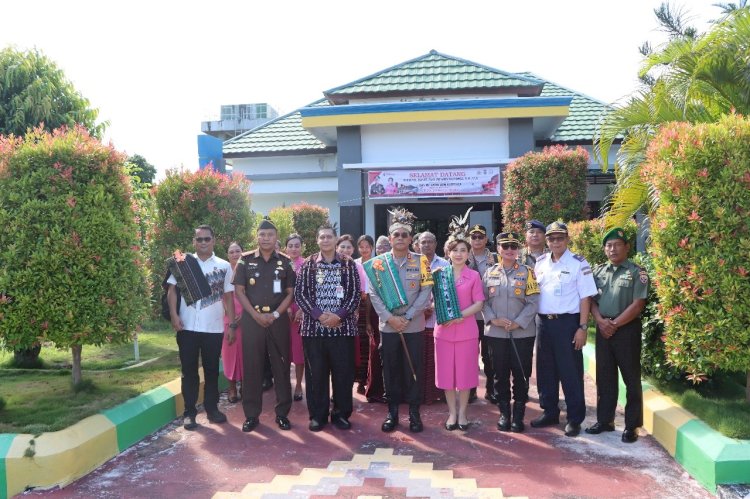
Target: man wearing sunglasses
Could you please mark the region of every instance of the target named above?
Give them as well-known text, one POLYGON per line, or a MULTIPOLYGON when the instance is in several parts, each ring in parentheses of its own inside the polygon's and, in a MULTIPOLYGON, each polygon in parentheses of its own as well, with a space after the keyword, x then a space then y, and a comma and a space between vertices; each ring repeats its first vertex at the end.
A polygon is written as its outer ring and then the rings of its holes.
POLYGON ((423 332, 425 328, 425 310, 429 307, 432 288, 432 278, 428 261, 424 256, 410 251, 412 238, 414 215, 404 209, 391 210, 392 222, 389 228, 389 239, 393 249, 366 262, 365 267, 369 281, 371 302, 379 318, 385 391, 389 405, 388 414, 381 427, 383 432, 393 432, 399 423, 398 410, 402 399, 409 404, 409 428, 411 432, 420 432, 424 429, 419 410, 422 402, 423 366, 423 332))
POLYGON ((535 271, 540 289, 539 315, 541 320, 537 338, 537 354, 536 371, 540 405, 544 412, 541 416, 531 421, 531 427, 541 427, 559 424, 559 385, 562 384, 567 410, 566 436, 573 437, 579 434, 586 410, 584 395, 582 350, 587 338, 587 324, 590 308, 590 298, 598 293, 590 265, 582 256, 574 254, 568 250, 568 228, 563 222, 553 222, 547 226, 545 235, 550 252, 540 256, 535 266, 535 271))
MULTIPOLYGON (((208 225, 201 225, 195 229, 193 244, 196 252, 193 256, 197 262, 203 275, 197 277, 203 285, 207 284, 205 295, 188 306, 183 292, 178 313, 176 288, 178 284, 175 275, 171 274, 167 281, 169 286, 167 298, 169 304, 172 325, 175 330, 181 365, 181 387, 185 405, 183 425, 186 430, 195 430, 198 425, 196 421, 197 411, 196 407, 200 383, 198 367, 200 357, 204 371, 204 406, 210 423, 223 423, 227 421, 226 416, 218 409, 219 393, 218 386, 220 353, 222 348, 224 328, 224 313, 226 309, 232 325, 236 326, 234 315, 232 275, 230 263, 214 255, 214 230, 208 225)), ((234 341, 231 334, 230 343, 234 341)))
MULTIPOLYGON (((498 256, 487 248, 487 233, 486 228, 482 225, 477 224, 470 228, 471 245, 471 249, 467 263, 468 268, 477 271, 482 277, 487 269, 498 263, 498 256)), ((481 311, 474 316, 479 330, 480 351, 486 380, 485 385, 486 389, 485 394, 485 398, 493 404, 498 403, 494 391, 494 370, 492 366, 492 358, 489 352, 489 344, 484 338, 484 319, 481 311)), ((470 402, 477 400, 476 387, 470 393, 470 402)))

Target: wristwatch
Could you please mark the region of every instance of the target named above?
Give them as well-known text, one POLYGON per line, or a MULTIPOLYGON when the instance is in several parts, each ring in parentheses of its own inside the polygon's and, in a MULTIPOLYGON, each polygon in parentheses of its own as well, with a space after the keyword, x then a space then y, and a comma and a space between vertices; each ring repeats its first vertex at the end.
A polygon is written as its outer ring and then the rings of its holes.
POLYGON ((587 331, 587 324, 579 324, 579 329, 581 329, 585 331, 587 331))
POLYGON ((272 314, 274 318, 274 319, 278 319, 280 316, 279 312, 275 310, 272 313, 272 314))
POLYGON ((238 325, 236 322, 232 322, 229 324, 229 328, 234 330, 235 329, 239 326, 238 325))

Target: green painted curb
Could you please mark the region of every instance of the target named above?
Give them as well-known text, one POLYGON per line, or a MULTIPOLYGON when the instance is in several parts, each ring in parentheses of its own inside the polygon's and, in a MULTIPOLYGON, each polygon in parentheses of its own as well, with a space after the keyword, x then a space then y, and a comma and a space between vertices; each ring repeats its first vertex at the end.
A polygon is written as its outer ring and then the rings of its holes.
MULTIPOLYGON (((731 439, 718 432, 699 419, 693 419, 677 429, 675 460, 694 478, 710 492, 715 493, 718 484, 739 484, 750 483, 750 440, 731 439)), ((588 344, 584 348, 584 363, 586 371, 590 371, 590 361, 595 359, 595 346, 588 344)), ((618 404, 625 406, 625 387, 620 375, 619 385, 618 404)), ((652 385, 642 379, 642 389, 644 393, 652 390, 656 391, 652 385)))
POLYGON ((0 434, 0 499, 7 499, 9 496, 7 481, 6 468, 5 462, 7 454, 17 434, 0 434))
POLYGON ((120 453, 176 418, 173 393, 165 388, 160 386, 127 401, 113 408, 100 412, 105 416, 116 426, 118 448, 120 453))

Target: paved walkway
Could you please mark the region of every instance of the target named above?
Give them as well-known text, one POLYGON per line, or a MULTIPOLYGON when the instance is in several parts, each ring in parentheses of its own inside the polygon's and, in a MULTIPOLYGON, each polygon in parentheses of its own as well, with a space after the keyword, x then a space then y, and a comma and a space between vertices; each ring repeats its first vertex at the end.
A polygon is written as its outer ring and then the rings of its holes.
MULTIPOLYGON (((230 421, 225 425, 210 425, 202 412, 197 420, 203 425, 195 432, 184 431, 177 421, 133 447, 85 477, 61 490, 26 493, 54 497, 118 498, 191 497, 241 497, 242 490, 249 497, 560 497, 697 498, 712 497, 669 456, 654 439, 642 432, 637 444, 621 444, 620 431, 594 436, 564 437, 561 427, 535 429, 528 427, 523 435, 496 431, 497 409, 481 399, 470 406, 471 427, 468 432, 449 432, 442 428, 447 412, 444 403, 423 407, 424 433, 409 434, 406 406, 402 406, 401 425, 395 433, 385 434, 379 430, 387 408, 381 404, 368 404, 361 395, 356 395, 351 431, 339 431, 330 424, 319 434, 308 431, 305 402, 295 402, 290 417, 294 429, 283 433, 273 422, 273 390, 265 393, 261 425, 252 434, 243 434, 240 429, 244 418, 240 404, 228 404, 223 396, 222 405, 230 421)), ((595 387, 587 376, 586 383, 588 414, 584 427, 594 421, 595 387)), ((534 387, 526 421, 540 414, 534 387)), ((618 431, 623 427, 622 414, 618 412, 618 431)))

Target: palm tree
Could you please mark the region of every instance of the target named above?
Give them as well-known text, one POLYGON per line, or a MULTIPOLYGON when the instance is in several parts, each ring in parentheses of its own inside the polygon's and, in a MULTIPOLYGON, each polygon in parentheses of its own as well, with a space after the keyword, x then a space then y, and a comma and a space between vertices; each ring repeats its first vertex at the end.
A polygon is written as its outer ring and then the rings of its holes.
POLYGON ((623 139, 615 164, 617 184, 608 204, 605 223, 608 227, 621 225, 643 206, 649 211, 656 206, 657 199, 650 195, 650 188, 641 181, 640 171, 650 140, 663 124, 673 121, 685 121, 695 123, 716 121, 721 115, 733 112, 747 114, 750 110, 750 9, 740 8, 731 11, 704 35, 674 37, 661 49, 646 56, 640 71, 641 77, 655 73, 653 84, 641 90, 603 118, 594 138, 594 150, 604 168, 608 166, 608 153, 615 140, 623 139))

